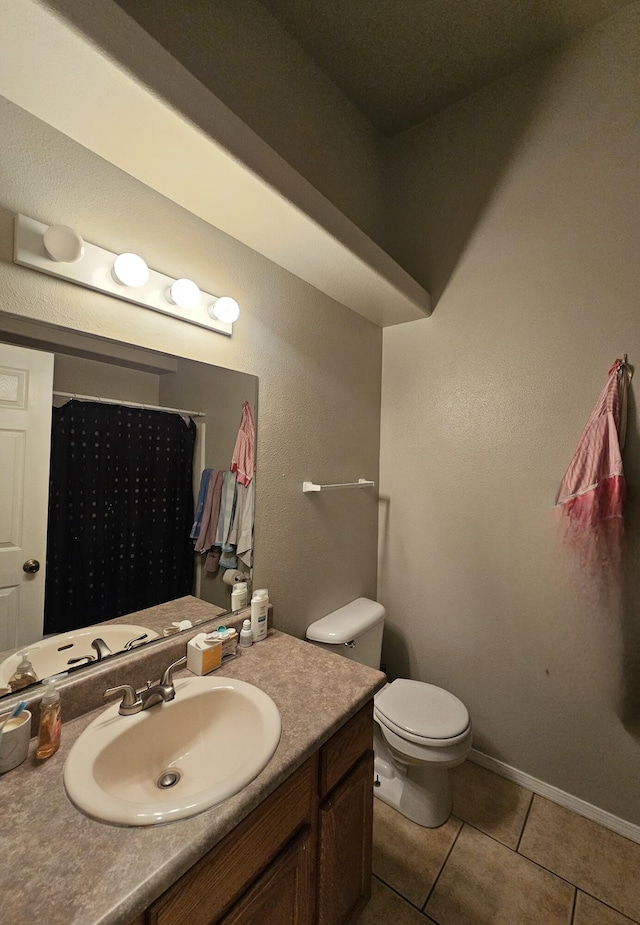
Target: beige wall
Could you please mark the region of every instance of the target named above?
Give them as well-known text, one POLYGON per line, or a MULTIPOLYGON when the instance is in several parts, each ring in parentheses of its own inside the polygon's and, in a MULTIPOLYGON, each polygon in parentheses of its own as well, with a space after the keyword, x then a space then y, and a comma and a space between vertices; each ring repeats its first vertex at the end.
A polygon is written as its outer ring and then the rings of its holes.
MULTIPOLYGON (((97 396, 156 405, 160 405, 160 378, 154 374, 79 357, 55 353, 53 390, 84 395, 97 396)), ((54 397, 54 405, 62 404, 66 399, 54 397)), ((3 322, 0 318, 0 331, 3 322)))
POLYGON ((226 470, 230 467, 242 413, 242 405, 245 400, 249 402, 257 419, 258 383, 255 378, 241 373, 231 373, 225 369, 179 360, 177 372, 161 376, 159 382, 159 393, 162 405, 171 407, 204 412, 205 434, 204 449, 205 467, 226 470))
POLYGON ((3 295, 0 311, 37 319, 254 374, 259 377, 258 450, 255 581, 270 590, 280 628, 302 636, 308 623, 359 594, 375 595, 377 510, 374 494, 364 492, 310 497, 301 493, 302 480, 341 481, 378 477, 381 330, 188 213, 6 101, 0 100, 2 187, 0 195, 0 279, 3 295), (112 250, 130 249, 141 253, 152 267, 171 275, 193 276, 205 291, 233 293, 243 309, 231 339, 12 264, 13 213, 19 211, 46 223, 66 223, 75 226, 88 240, 112 250))
MULTIPOLYGON (((189 7, 164 0, 118 0, 118 4, 254 131, 345 214, 375 240, 384 245, 386 222, 382 207, 383 138, 257 0, 190 0, 189 7)), ((58 9, 66 10, 65 0, 54 0, 58 9)))
POLYGON ((640 55, 640 4, 635 3, 587 34, 563 54, 541 61, 450 109, 396 140, 390 167, 397 204, 396 245, 425 269, 438 299, 433 318, 384 330, 379 597, 389 610, 386 659, 391 669, 445 686, 462 698, 473 716, 476 748, 629 821, 640 823, 638 692, 640 684, 640 598, 638 594, 640 450, 636 401, 632 401, 625 459, 628 479, 630 561, 623 610, 594 597, 585 580, 576 587, 558 543, 553 507, 558 485, 614 359, 626 352, 631 363, 640 364, 640 55))

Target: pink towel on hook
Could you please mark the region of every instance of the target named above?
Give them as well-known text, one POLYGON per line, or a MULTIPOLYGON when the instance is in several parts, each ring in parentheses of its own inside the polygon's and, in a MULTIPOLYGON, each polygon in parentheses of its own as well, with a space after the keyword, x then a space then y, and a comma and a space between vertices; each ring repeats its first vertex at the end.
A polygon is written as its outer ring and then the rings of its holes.
POLYGON ((237 482, 247 487, 251 482, 255 471, 255 424, 249 401, 244 401, 242 408, 242 417, 232 457, 231 471, 236 473, 237 482))
POLYGON ((561 483, 556 502, 570 521, 573 528, 577 531, 597 526, 615 518, 621 519, 623 515, 625 492, 625 485, 621 449, 626 428, 626 392, 629 376, 628 368, 623 360, 617 359, 609 371, 607 382, 581 436, 577 449, 561 483))
POLYGON ((579 568, 579 581, 583 591, 588 588, 590 593, 617 593, 620 587, 624 530, 623 518, 625 497, 625 484, 622 457, 626 428, 626 400, 631 371, 624 360, 616 360, 609 372, 607 382, 581 436, 577 449, 562 481, 556 503, 562 514, 562 536, 565 546, 571 551, 573 564, 579 568))

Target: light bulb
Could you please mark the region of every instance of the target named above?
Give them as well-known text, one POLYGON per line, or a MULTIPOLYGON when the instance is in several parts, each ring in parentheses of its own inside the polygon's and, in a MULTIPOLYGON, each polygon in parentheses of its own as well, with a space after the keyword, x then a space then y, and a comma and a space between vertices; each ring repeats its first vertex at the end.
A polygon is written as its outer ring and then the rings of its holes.
POLYGON ((79 261, 84 254, 84 242, 81 236, 71 227, 62 225, 54 225, 47 228, 42 236, 45 249, 50 258, 57 262, 73 263, 79 261))
POLYGON ((240 313, 239 304, 232 298, 227 296, 223 296, 216 299, 214 303, 208 307, 208 314, 213 318, 225 323, 234 323, 238 318, 240 313))
POLYGON ((136 288, 144 285, 148 282, 149 276, 149 270, 145 261, 137 255, 132 253, 122 253, 116 257, 113 266, 112 273, 116 281, 124 286, 136 288))
POLYGON ((194 308, 199 302, 201 294, 198 286, 192 280, 185 278, 180 278, 173 283, 167 293, 167 297, 169 301, 184 309, 194 308))

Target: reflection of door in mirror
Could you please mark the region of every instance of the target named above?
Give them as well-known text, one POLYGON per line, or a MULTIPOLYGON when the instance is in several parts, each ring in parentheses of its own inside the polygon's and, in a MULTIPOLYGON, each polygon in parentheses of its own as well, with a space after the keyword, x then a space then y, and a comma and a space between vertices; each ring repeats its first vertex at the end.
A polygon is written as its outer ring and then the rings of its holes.
POLYGON ((53 365, 53 356, 15 346, 2 345, 0 355, 0 650, 28 643, 42 636, 46 549, 46 518, 41 516, 47 505, 49 473, 49 454, 53 365))
MULTIPOLYGON (((79 348, 76 335, 51 331, 52 342, 46 343, 44 338, 10 334, 19 343, 37 348, 35 356, 47 356, 40 351, 55 351, 53 391, 113 399, 122 402, 202 412, 202 417, 197 417, 198 436, 193 474, 193 500, 203 467, 229 469, 241 417, 243 401, 248 400, 254 410, 257 403, 257 380, 252 376, 196 362, 91 338, 84 338, 79 348)), ((10 596, 2 589, 10 583, 0 584, 0 649, 10 649, 40 639, 42 624, 42 606, 28 608, 40 621, 37 633, 32 627, 23 631, 15 598, 5 605, 10 596), (12 609, 14 614, 13 626, 6 616, 12 609)), ((200 566, 204 557, 196 556, 196 581, 193 593, 225 609, 229 609, 231 588, 222 582, 222 572, 208 573, 200 566)), ((28 520, 45 524, 47 503, 45 490, 44 502, 40 497, 37 514, 33 505, 28 520)), ((5 479, 0 487, 0 501, 15 506, 14 492, 5 479)), ((87 613, 82 622, 86 626, 109 616, 87 613)), ((3 532, 0 541, 4 550, 7 515, 0 510, 3 532)), ((16 347, 0 344, 0 367, 6 367, 4 350, 16 347)), ((48 484, 49 447, 38 455, 46 461, 46 480, 48 484)), ((43 568, 37 578, 44 587, 44 552, 40 555, 43 568)), ((68 400, 65 396, 53 400, 58 406, 68 400)), ((25 553, 19 564, 32 556, 25 553)), ((50 416, 52 404, 45 402, 50 416)), ((48 435, 49 426, 39 428, 48 435)))

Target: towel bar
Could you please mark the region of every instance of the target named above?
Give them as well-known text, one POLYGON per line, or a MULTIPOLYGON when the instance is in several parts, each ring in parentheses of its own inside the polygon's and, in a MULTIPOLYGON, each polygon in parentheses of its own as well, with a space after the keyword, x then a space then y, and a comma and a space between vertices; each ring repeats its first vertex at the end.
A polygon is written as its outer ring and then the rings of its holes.
POLYGON ((375 482, 364 479, 359 479, 358 482, 330 484, 323 484, 325 485, 316 484, 310 481, 304 481, 302 489, 304 493, 311 492, 315 492, 323 490, 330 490, 339 489, 375 487, 375 482))

